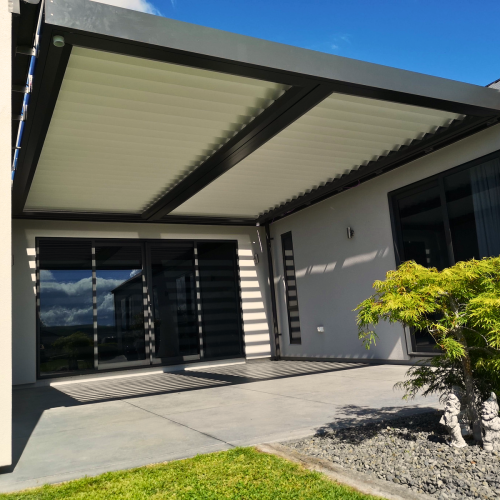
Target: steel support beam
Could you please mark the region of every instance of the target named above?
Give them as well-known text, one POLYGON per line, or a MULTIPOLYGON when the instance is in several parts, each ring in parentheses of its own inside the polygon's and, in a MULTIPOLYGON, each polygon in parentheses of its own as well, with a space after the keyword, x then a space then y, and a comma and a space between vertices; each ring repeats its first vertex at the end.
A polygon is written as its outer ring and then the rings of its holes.
POLYGON ((149 223, 172 224, 207 225, 248 226, 255 226, 255 220, 251 219, 222 217, 182 216, 167 216, 160 220, 154 221, 145 221, 140 214, 114 213, 78 212, 52 211, 40 211, 25 211, 21 214, 14 215, 13 219, 44 220, 67 221, 103 222, 132 223, 149 223))
POLYGON ((66 44, 63 48, 55 47, 52 43, 52 38, 54 31, 46 24, 44 33, 41 39, 41 49, 36 71, 33 80, 33 91, 30 98, 29 109, 21 144, 21 148, 13 184, 13 196, 12 205, 13 215, 20 215, 23 211, 35 173, 38 161, 50 123, 68 61, 71 53, 71 44, 66 44))
POLYGON ((327 86, 317 85, 312 88, 293 87, 286 92, 208 159, 174 187, 143 213, 143 218, 147 220, 158 220, 171 212, 237 164, 297 119, 331 94, 331 89, 327 86))

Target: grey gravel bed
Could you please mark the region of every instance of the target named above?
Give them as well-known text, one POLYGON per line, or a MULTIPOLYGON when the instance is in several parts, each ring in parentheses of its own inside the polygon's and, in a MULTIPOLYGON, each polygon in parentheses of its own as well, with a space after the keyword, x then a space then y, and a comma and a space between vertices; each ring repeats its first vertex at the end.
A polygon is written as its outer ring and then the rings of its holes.
POLYGON ((442 412, 437 411, 373 423, 369 423, 351 428, 322 430, 314 437, 281 444, 289 448, 304 454, 329 460, 342 467, 373 475, 379 478, 405 485, 414 491, 429 494, 442 499, 456 499, 477 498, 500 499, 500 452, 484 452, 482 447, 472 444, 465 448, 457 449, 449 447, 445 442, 446 431, 439 423, 442 412))

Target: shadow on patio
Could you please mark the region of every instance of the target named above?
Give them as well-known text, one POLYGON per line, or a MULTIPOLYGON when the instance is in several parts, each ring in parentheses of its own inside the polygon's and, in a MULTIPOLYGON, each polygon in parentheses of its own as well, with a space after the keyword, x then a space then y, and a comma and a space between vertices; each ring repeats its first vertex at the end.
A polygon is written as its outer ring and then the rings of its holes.
POLYGON ((122 377, 117 379, 115 372, 112 379, 75 380, 67 381, 63 379, 53 382, 50 386, 21 388, 15 388, 13 392, 13 465, 3 468, 0 472, 10 472, 14 470, 27 444, 43 413, 54 408, 69 407, 157 395, 175 393, 250 383, 260 380, 270 380, 359 368, 367 365, 359 363, 304 362, 290 361, 270 362, 266 360, 233 365, 206 367, 193 367, 182 371, 129 376, 126 372, 122 372, 122 377))

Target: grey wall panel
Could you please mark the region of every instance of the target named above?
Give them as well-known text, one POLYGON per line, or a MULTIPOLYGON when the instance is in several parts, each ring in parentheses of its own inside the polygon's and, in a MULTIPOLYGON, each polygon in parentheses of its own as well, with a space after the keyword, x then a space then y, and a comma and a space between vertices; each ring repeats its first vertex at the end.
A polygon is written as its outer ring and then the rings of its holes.
POLYGON ((405 336, 401 326, 382 323, 378 328, 380 339, 370 351, 366 351, 357 337, 354 308, 372 293, 372 285, 375 280, 384 278, 388 270, 395 269, 395 259, 387 193, 391 191, 492 152, 498 150, 500 142, 500 126, 495 126, 394 171, 356 187, 271 225, 279 322, 284 356, 304 356, 342 358, 365 358, 400 360, 408 359, 405 336), (280 235, 292 230, 300 309, 302 345, 291 345, 289 341, 284 294, 280 235), (347 239, 346 230, 350 225, 355 231, 354 239, 347 239), (322 324, 325 328, 325 333, 318 333, 316 328, 322 324))

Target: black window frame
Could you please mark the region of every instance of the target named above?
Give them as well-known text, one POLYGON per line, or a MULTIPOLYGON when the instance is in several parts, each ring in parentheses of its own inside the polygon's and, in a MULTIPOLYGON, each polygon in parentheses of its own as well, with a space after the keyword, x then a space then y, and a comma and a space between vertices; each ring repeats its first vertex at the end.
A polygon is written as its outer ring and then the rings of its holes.
POLYGON ((285 286, 285 302, 287 314, 289 337, 289 343, 295 345, 302 345, 302 331, 299 325, 300 336, 297 338, 292 338, 292 319, 290 313, 290 307, 289 303, 290 299, 289 291, 289 286, 286 272, 287 272, 285 249, 283 243, 285 238, 290 238, 291 245, 292 249, 293 267, 295 286, 295 296, 294 300, 297 302, 296 309, 298 314, 297 319, 300 326, 300 315, 298 303, 298 292, 297 279, 295 265, 295 253, 293 249, 293 241, 292 232, 288 230, 288 232, 281 234, 282 263, 283 267, 283 278, 285 286))
MULTIPOLYGON (((500 150, 498 150, 462 164, 448 169, 405 186, 389 192, 388 196, 390 216, 392 233, 396 264, 398 268, 405 261, 402 230, 397 203, 401 197, 420 192, 427 186, 437 186, 440 194, 442 215, 443 219, 448 258, 451 267, 456 263, 453 248, 452 237, 448 212, 444 180, 448 176, 453 175, 461 171, 467 170, 490 160, 500 158, 500 150)), ((407 340, 407 352, 409 356, 434 356, 440 353, 436 350, 428 351, 417 351, 413 333, 410 329, 407 336, 411 338, 411 352, 407 340)), ((405 334, 407 329, 405 326, 405 334)))
MULTIPOLYGON (((152 297, 151 281, 150 274, 151 269, 147 244, 193 241, 195 250, 198 243, 217 242, 230 243, 234 244, 235 252, 235 275, 238 296, 237 305, 239 310, 238 321, 241 351, 240 356, 246 358, 240 271, 238 240, 233 239, 173 238, 166 239, 150 238, 102 238, 62 237, 36 236, 35 241, 36 266, 35 271, 35 285, 36 349, 36 380, 42 380, 101 373, 142 369, 179 364, 190 364, 202 361, 215 361, 229 358, 212 357, 200 356, 196 359, 173 358, 161 363, 147 364, 136 366, 101 369, 95 368, 66 374, 53 374, 41 375, 40 370, 40 348, 41 342, 40 333, 40 271, 39 252, 40 242, 49 240, 53 242, 59 241, 63 242, 68 241, 91 243, 92 253, 92 271, 94 277, 95 267, 95 256, 94 252, 96 245, 108 244, 113 245, 129 244, 141 246, 143 259, 143 273, 145 277, 148 296, 152 297)), ((203 345, 203 337, 200 331, 200 316, 203 312, 198 310, 196 316, 197 328, 200 333, 200 349, 203 345)), ((197 256, 195 252, 195 273, 198 292, 199 290, 197 256)), ((96 293, 95 283, 93 282, 92 296, 94 301, 96 293)), ((147 336, 151 339, 151 327, 148 323, 147 336)), ((151 303, 143 305, 145 311, 151 308, 151 303)), ((96 330, 94 325, 94 348, 96 345, 96 330)), ((202 303, 196 292, 197 305, 202 303)), ((146 360, 150 358, 151 342, 150 345, 149 354, 147 353, 146 360)))

